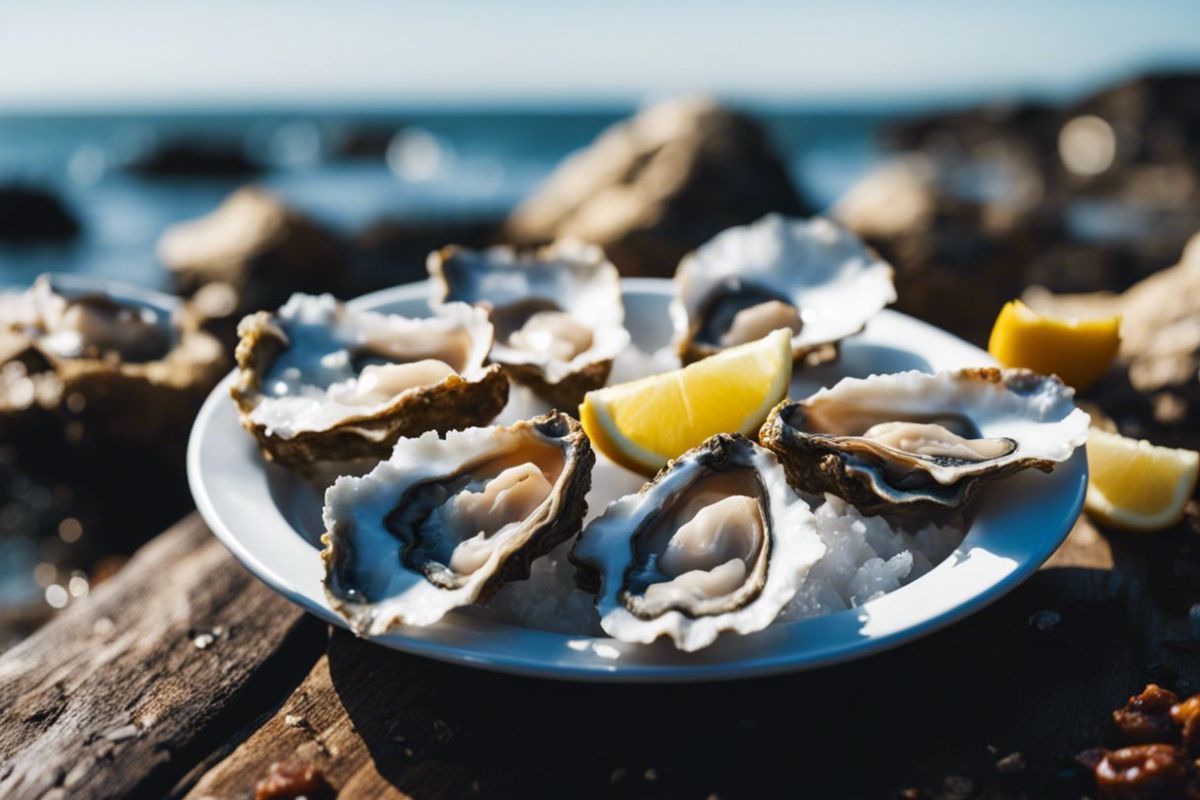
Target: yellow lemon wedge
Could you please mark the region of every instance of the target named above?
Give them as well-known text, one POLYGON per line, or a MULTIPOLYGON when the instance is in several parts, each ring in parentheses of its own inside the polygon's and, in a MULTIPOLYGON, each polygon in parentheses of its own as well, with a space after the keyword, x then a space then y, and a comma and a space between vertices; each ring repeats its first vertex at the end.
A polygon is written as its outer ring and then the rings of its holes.
POLYGON ((1200 468, 1200 454, 1194 451, 1154 446, 1145 440, 1140 441, 1093 428, 1090 432, 1087 445, 1089 483, 1086 500, 1086 511, 1100 520, 1115 527, 1141 531, 1155 531, 1171 526, 1182 518, 1185 506, 1195 489, 1200 468))
POLYGON ((1056 374, 1069 385, 1080 390, 1092 384, 1105 373, 1116 354, 1120 343, 1120 316, 1089 321, 1040 314, 1018 300, 1005 303, 997 318, 990 336, 988 350, 1003 366, 1028 368, 1043 374, 1056 374))
POLYGON ((613 461, 649 476, 668 462, 717 433, 754 434, 772 408, 786 395, 792 370, 791 331, 782 328, 757 341, 734 347, 680 369, 589 392, 580 407, 580 421, 593 444, 613 461))

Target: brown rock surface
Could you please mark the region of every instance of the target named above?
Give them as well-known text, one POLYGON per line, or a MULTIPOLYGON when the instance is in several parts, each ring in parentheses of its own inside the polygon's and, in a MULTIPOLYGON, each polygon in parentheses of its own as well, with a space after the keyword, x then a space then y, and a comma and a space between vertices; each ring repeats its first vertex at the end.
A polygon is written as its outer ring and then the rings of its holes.
POLYGON ((507 221, 505 236, 520 244, 536 244, 567 236, 601 245, 623 274, 670 276, 681 257, 725 228, 751 222, 772 211, 801 216, 806 209, 760 126, 747 117, 704 99, 685 99, 654 106, 604 132, 590 147, 565 161, 538 192, 518 208, 507 221))
POLYGON ((205 286, 217 283, 233 288, 237 298, 235 314, 278 306, 293 292, 343 291, 349 277, 342 244, 336 237, 265 190, 249 186, 236 191, 208 216, 169 227, 158 241, 158 257, 172 270, 181 289, 190 294, 205 286))

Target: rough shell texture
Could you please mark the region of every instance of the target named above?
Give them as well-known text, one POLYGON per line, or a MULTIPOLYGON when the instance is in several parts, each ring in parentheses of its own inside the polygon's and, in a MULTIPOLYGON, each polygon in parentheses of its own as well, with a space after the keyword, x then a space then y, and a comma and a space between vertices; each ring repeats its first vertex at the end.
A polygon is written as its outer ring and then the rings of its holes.
POLYGON ((629 335, 624 326, 624 311, 619 274, 598 247, 566 239, 535 251, 520 252, 509 247, 493 247, 479 252, 450 246, 431 254, 427 265, 435 286, 434 304, 456 301, 491 306, 497 333, 490 359, 504 366, 511 377, 559 408, 574 411, 587 391, 605 386, 615 357, 629 344, 629 335), (521 307, 536 308, 541 302, 555 306, 592 332, 592 343, 568 360, 513 347, 508 340, 510 326, 504 320, 508 311, 515 317, 521 307))
POLYGON ((453 608, 485 601, 506 582, 528 579, 530 563, 578 533, 584 516, 595 458, 586 434, 575 420, 557 411, 509 426, 451 431, 442 440, 432 433, 398 442, 393 455, 362 478, 342 477, 327 491, 324 518, 327 532, 322 556, 326 571, 324 583, 331 605, 361 635, 380 635, 401 624, 430 625, 453 608), (459 474, 495 455, 508 453, 529 439, 561 448, 564 464, 548 496, 517 528, 494 535, 506 537, 488 563, 455 588, 437 586, 418 569, 410 568, 405 559, 414 542, 403 541, 386 526, 384 519, 404 504, 408 492, 430 482, 459 474), (355 585, 354 572, 360 568, 386 571, 380 596, 368 598, 355 585))
POLYGON ((694 651, 710 645, 723 630, 746 634, 766 628, 796 594, 810 567, 820 559, 825 549, 816 533, 816 523, 807 503, 793 492, 775 456, 743 436, 719 434, 673 461, 638 492, 618 499, 583 531, 571 553, 580 587, 597 595, 596 603, 603 629, 617 639, 646 644, 666 635, 681 650, 694 651), (626 583, 635 565, 638 537, 663 514, 685 500, 689 487, 708 475, 725 474, 742 469, 754 471, 759 489, 757 500, 766 525, 767 563, 761 586, 741 595, 743 604, 701 615, 688 613, 676 607, 650 617, 640 611, 635 597, 631 597, 626 583))
POLYGON ((797 220, 771 214, 752 224, 726 230, 682 260, 675 276, 676 297, 670 306, 676 344, 685 362, 695 361, 722 349, 718 343, 701 339, 712 302, 727 290, 743 288, 768 294, 797 307, 804 322, 792 341, 796 359, 822 360, 835 353, 836 342, 861 330, 872 316, 896 299, 892 278, 893 269, 852 233, 826 219, 797 220))
POLYGON ((315 429, 293 431, 289 436, 279 435, 267 425, 253 418, 254 411, 263 400, 262 383, 276 357, 289 346, 289 338, 277 314, 258 312, 243 319, 239 327, 240 340, 236 352, 239 375, 230 393, 238 405, 240 422, 257 440, 265 457, 311 477, 324 476, 327 465, 352 464, 358 460, 387 458, 398 439, 433 431, 440 432, 487 424, 501 411, 508 399, 508 382, 499 366, 484 367, 480 362, 487 345, 482 346, 470 372, 450 375, 434 385, 407 390, 382 406, 369 408, 360 414, 344 416, 332 424, 315 429))
POLYGON ((772 411, 760 432, 760 442, 779 456, 795 489, 806 492, 832 492, 869 514, 911 508, 926 510, 958 508, 968 505, 984 483, 1031 467, 1049 472, 1086 441, 1089 417, 1074 405, 1072 390, 1057 379, 1022 370, 983 368, 930 374, 914 371, 859 379, 848 378, 801 401, 784 401, 772 411), (836 418, 864 420, 857 427, 883 421, 916 421, 948 416, 966 419, 984 439, 1009 440, 1011 450, 998 457, 966 462, 882 452, 878 446, 867 452, 854 422, 846 430, 834 431, 814 420, 836 418))
POLYGON ((148 302, 58 286, 44 275, 30 291, 0 298, 0 426, 20 429, 27 420, 49 416, 63 422, 79 423, 83 441, 169 445, 183 440, 201 402, 227 369, 227 359, 216 339, 197 329, 186 308, 151 307, 148 302), (167 334, 162 351, 142 360, 126 360, 114 352, 67 355, 48 344, 44 303, 68 304, 80 301, 99 301, 126 308, 151 311, 162 323, 167 334))

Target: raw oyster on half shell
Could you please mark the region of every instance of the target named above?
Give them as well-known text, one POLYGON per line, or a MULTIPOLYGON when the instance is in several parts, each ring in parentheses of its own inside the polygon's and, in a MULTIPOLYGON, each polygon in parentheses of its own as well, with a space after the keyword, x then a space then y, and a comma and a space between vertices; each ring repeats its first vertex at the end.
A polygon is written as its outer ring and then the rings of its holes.
POLYGON ((775 456, 743 436, 720 434, 674 460, 637 493, 624 496, 588 525, 571 551, 580 587, 597 595, 596 605, 604 631, 622 641, 648 643, 666 635, 680 650, 693 651, 710 645, 723 630, 747 634, 767 627, 796 594, 810 568, 825 552, 808 504, 793 492, 775 456))
POLYGON ((791 329, 794 358, 814 364, 835 357, 838 341, 862 330, 870 318, 896 299, 892 267, 852 233, 827 219, 798 220, 771 214, 752 224, 727 229, 682 260, 675 274, 675 297, 670 308, 677 349, 686 364, 726 348, 758 339, 778 328, 791 329))
POLYGON ((1086 441, 1090 417, 1074 404, 1074 392, 1057 378, 1018 369, 981 368, 930 374, 914 371, 858 379, 850 377, 801 401, 785 401, 773 410, 760 432, 760 441, 779 456, 795 489, 806 492, 830 492, 844 498, 866 514, 906 509, 958 509, 968 504, 984 483, 1031 467, 1049 472, 1086 441))
POLYGON ((486 310, 460 303, 446 304, 431 318, 412 318, 351 309, 329 295, 313 296, 296 294, 277 313, 259 312, 244 318, 239 326, 238 377, 231 393, 239 408, 241 424, 256 437, 266 457, 308 475, 320 474, 328 464, 348 469, 356 460, 386 458, 399 438, 486 424, 497 415, 507 402, 508 382, 499 367, 484 364, 494 335, 486 310))
POLYGON ((434 305, 456 301, 488 305, 497 334, 490 358, 504 367, 514 380, 530 387, 539 396, 559 408, 574 412, 585 392, 605 386, 615 358, 631 340, 624 326, 624 309, 618 272, 598 247, 567 240, 533 251, 521 252, 505 246, 476 251, 450 246, 431 254, 427 265, 435 286, 434 305))
POLYGON ((65 421, 82 423, 81 437, 131 443, 159 443, 184 437, 200 403, 228 367, 218 340, 200 330, 184 305, 155 302, 132 289, 128 295, 88 286, 86 282, 42 275, 27 291, 0 293, 0 414, 20 432, 29 414, 58 415, 65 421))
POLYGON ((392 456, 361 478, 341 477, 327 490, 325 510, 325 589, 332 606, 361 635, 380 635, 401 624, 420 626, 432 624, 452 609, 485 600, 506 582, 527 579, 531 562, 577 534, 584 518, 595 455, 581 426, 565 413, 555 412, 506 427, 475 428, 448 432, 443 440, 433 433, 398 441, 392 456))

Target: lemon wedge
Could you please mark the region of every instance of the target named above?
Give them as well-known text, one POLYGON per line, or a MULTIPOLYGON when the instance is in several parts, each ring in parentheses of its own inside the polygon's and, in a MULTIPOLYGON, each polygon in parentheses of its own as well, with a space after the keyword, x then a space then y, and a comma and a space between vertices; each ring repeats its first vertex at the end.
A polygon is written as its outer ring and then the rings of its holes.
POLYGON ((728 349, 683 368, 589 392, 580 407, 580 419, 593 444, 613 461, 649 476, 668 462, 717 433, 753 434, 788 390, 792 368, 791 330, 779 329, 756 341, 728 349))
POLYGON ((1200 467, 1200 454, 1194 451, 1153 446, 1149 443, 1092 428, 1087 445, 1087 457, 1090 477, 1086 501, 1087 512, 1105 523, 1129 530, 1152 531, 1171 526, 1182 518, 1185 505, 1194 492, 1200 467))
POLYGON ((1120 316, 1089 321, 1041 314, 1015 299, 1005 304, 997 318, 990 337, 988 350, 1005 367, 1025 367, 1044 374, 1056 374, 1069 385, 1079 390, 1091 385, 1105 373, 1117 353, 1120 342, 1120 316))

